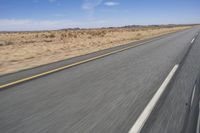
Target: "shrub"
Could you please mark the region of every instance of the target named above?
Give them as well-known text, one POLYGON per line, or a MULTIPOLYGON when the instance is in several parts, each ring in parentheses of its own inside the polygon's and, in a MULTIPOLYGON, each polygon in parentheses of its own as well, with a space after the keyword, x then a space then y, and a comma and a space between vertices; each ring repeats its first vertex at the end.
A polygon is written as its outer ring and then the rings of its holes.
POLYGON ((35 38, 38 38, 39 37, 37 33, 35 36, 35 38))
POLYGON ((136 36, 141 36, 142 34, 141 33, 137 33, 136 36))
POLYGON ((0 46, 11 45, 14 43, 11 41, 0 41, 0 46))
POLYGON ((53 33, 49 35, 49 38, 55 38, 55 33, 54 35, 53 33))

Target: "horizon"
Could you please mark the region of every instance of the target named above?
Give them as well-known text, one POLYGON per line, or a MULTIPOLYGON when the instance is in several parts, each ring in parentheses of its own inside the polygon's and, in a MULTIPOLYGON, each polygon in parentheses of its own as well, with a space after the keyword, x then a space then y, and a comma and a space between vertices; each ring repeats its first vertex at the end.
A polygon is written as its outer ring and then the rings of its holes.
POLYGON ((160 27, 164 26, 162 27, 167 26, 173 26, 171 27, 178 26, 199 26, 200 24, 200 23, 196 23, 192 24, 160 24, 144 25, 124 25, 120 26, 106 27, 101 27, 85 28, 73 27, 58 29, 53 29, 41 30, 43 29, 39 30, 16 30, 10 31, 12 30, 8 31, 0 31, 0 33, 13 33, 17 32, 15 33, 20 32, 45 32, 54 31, 69 30, 88 30, 103 29, 109 29, 114 28, 112 29, 121 28, 134 28, 143 27, 160 26, 160 27))
POLYGON ((179 24, 200 24, 200 15, 198 14, 200 10, 198 7, 200 4, 199 0, 187 0, 183 1, 179 0, 173 1, 174 0, 165 1, 161 1, 157 0, 151 1, 144 0, 140 1, 123 0, 78 0, 74 1, 58 0, 30 0, 32 1, 21 0, 21 2, 14 0, 10 1, 2 0, 0 3, 0 31, 35 31, 52 30, 56 30, 72 28, 87 28, 120 27, 130 25, 156 25, 179 24))

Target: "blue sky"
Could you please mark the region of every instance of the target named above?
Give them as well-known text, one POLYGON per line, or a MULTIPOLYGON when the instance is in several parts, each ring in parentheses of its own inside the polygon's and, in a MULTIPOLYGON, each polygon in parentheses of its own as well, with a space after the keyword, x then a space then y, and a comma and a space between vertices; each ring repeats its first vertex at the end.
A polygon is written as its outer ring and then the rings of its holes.
POLYGON ((78 27, 85 28, 103 27, 128 25, 137 24, 141 25, 156 24, 173 24, 200 23, 200 0, 0 0, 0 31, 27 30, 46 30, 78 27))

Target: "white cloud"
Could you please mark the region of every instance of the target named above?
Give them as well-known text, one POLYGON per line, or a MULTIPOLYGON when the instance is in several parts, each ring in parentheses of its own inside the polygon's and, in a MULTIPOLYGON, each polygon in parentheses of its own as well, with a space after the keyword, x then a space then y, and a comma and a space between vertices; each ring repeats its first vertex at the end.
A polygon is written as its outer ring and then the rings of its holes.
POLYGON ((102 5, 100 4, 104 1, 102 0, 83 0, 82 8, 85 12, 86 10, 86 12, 91 20, 92 18, 93 20, 93 16, 97 7, 100 5, 102 5))
POLYGON ((53 30, 67 28, 73 28, 77 27, 84 28, 91 28, 104 27, 110 22, 107 20, 90 20, 80 21, 62 20, 42 20, 24 19, 0 19, 0 31, 26 31, 43 30, 53 30))
POLYGON ((104 5, 109 6, 115 6, 120 4, 118 2, 108 1, 110 2, 105 2, 104 5))
POLYGON ((110 1, 106 0, 83 0, 82 9, 88 13, 90 19, 94 19, 94 14, 96 10, 96 8, 100 6, 100 5, 109 6, 109 7, 112 6, 116 6, 120 4, 119 2, 110 1))
POLYGON ((103 0, 83 0, 82 9, 87 10, 93 10, 102 3, 103 0))
POLYGON ((49 20, 40 20, 24 19, 0 19, 0 31, 16 31, 33 30, 45 30, 58 29, 72 27, 76 27, 81 24, 80 23, 72 21, 66 20, 53 20, 55 21, 49 20))
POLYGON ((22 25, 30 23, 30 20, 26 19, 21 20, 9 19, 1 19, 0 22, 0 27, 7 26, 13 26, 22 25))

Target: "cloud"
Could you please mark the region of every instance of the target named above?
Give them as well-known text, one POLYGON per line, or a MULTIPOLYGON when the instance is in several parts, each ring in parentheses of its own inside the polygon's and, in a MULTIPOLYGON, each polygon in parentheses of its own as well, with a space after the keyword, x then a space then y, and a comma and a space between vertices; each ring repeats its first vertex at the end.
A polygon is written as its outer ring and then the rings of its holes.
POLYGON ((94 17, 93 16, 97 7, 100 5, 102 5, 100 4, 104 1, 102 0, 83 0, 82 8, 85 12, 86 10, 86 12, 89 16, 90 19, 94 17))
POLYGON ((0 31, 27 31, 44 30, 52 30, 68 28, 73 28, 77 27, 84 28, 91 28, 104 27, 110 22, 107 20, 89 20, 81 21, 63 20, 43 20, 25 19, 0 19, 0 31))
POLYGON ((109 6, 114 6, 119 5, 119 3, 117 2, 108 1, 110 2, 105 2, 104 5, 109 6))
POLYGON ((85 10, 93 10, 102 3, 103 0, 83 0, 82 9, 85 10))
POLYGON ((110 1, 104 0, 83 0, 82 9, 89 15, 89 19, 94 19, 94 14, 96 10, 96 8, 100 6, 101 5, 112 7, 110 6, 116 6, 120 4, 119 2, 110 1))
POLYGON ((24 19, 0 19, 0 31, 17 31, 34 30, 45 30, 58 29, 71 27, 75 27, 79 25, 81 24, 78 22, 67 20, 53 20, 55 21, 49 20, 40 20, 24 19))

